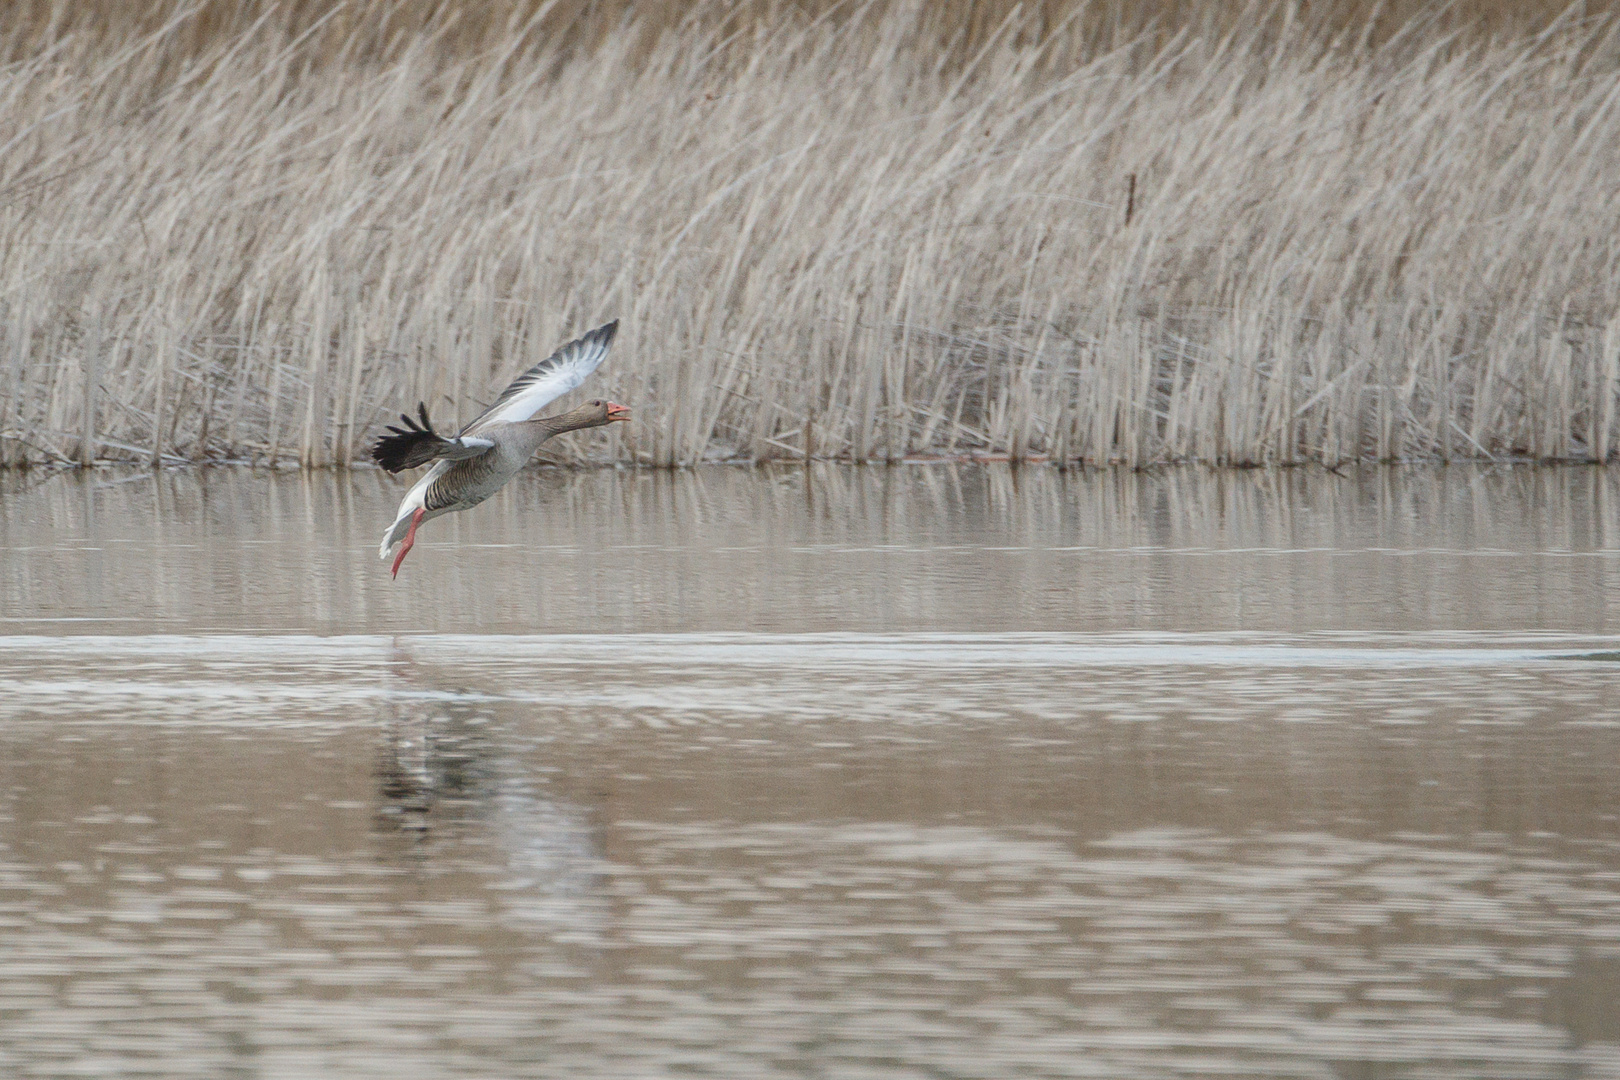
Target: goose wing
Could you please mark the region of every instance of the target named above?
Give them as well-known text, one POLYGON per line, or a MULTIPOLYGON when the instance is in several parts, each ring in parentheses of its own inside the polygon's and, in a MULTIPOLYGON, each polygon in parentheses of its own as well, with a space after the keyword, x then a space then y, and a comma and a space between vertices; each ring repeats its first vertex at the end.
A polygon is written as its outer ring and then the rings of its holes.
POLYGON ((599 366, 606 355, 616 334, 619 321, 615 320, 566 344, 516 378, 501 394, 493 405, 463 429, 462 436, 483 426, 501 423, 515 423, 531 419, 550 402, 580 385, 599 366))
POLYGON ((401 414, 402 426, 388 426, 388 434, 380 437, 371 452, 373 459, 385 470, 395 473, 437 460, 464 460, 482 455, 494 447, 495 443, 489 439, 463 435, 454 439, 445 438, 433 429, 425 403, 418 403, 419 423, 408 415, 401 414))

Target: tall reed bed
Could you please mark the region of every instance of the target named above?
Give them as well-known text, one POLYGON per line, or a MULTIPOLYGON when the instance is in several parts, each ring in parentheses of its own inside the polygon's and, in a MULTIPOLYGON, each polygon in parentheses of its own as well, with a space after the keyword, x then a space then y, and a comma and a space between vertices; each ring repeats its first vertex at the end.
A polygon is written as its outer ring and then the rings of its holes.
POLYGON ((443 419, 469 418, 515 373, 569 337, 613 316, 624 322, 614 353, 593 387, 635 406, 636 423, 549 445, 563 458, 671 465, 711 460, 989 453, 1095 463, 1256 463, 1469 457, 1608 460, 1620 442, 1620 22, 1576 8, 1529 29, 1504 23, 1459 28, 1455 7, 1336 22, 1295 3, 1209 3, 1173 19, 1128 24, 1110 4, 1008 6, 992 26, 975 5, 869 4, 808 12, 784 5, 625 8, 587 35, 560 5, 510 9, 500 26, 439 4, 407 26, 398 5, 258 11, 253 20, 153 5, 136 35, 99 30, 43 6, 0 43, 0 291, 0 456, 5 462, 224 459, 340 466, 357 460, 381 421, 421 398, 443 419))

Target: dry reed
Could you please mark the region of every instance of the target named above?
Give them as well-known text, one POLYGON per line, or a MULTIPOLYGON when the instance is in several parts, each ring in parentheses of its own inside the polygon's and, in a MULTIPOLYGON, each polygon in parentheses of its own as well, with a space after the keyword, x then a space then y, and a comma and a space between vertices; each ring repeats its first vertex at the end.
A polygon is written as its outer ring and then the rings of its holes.
POLYGON ((1130 23, 1119 4, 1008 4, 992 25, 982 5, 706 6, 585 6, 595 21, 559 21, 563 6, 355 6, 333 9, 136 6, 122 34, 75 21, 73 6, 36 5, 0 45, 0 390, 0 461, 209 460, 349 464, 384 418, 422 397, 445 419, 471 416, 510 376, 569 336, 613 316, 625 329, 595 389, 632 403, 638 423, 558 446, 569 459, 682 464, 706 460, 990 453, 1071 461, 1257 463, 1470 457, 1607 460, 1615 452, 1620 366, 1620 22, 1579 8, 1523 26, 1508 18, 1459 28, 1456 8, 1384 8, 1359 23, 1289 2, 1233 7, 1210 0, 1130 23))

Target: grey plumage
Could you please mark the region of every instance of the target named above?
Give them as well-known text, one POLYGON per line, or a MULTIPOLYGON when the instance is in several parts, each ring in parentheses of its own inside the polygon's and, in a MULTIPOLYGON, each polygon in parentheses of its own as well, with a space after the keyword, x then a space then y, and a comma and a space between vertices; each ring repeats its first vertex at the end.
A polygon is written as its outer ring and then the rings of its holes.
POLYGON ((402 414, 400 426, 391 426, 373 447, 372 457, 390 473, 431 463, 431 467, 406 494, 382 540, 380 555, 385 558, 394 546, 403 543, 393 565, 394 574, 414 542, 416 528, 431 517, 477 505, 502 487, 528 460, 543 442, 558 433, 630 419, 628 408, 599 398, 557 417, 535 418, 544 405, 579 385, 600 365, 616 335, 616 320, 573 340, 514 379, 493 404, 450 440, 433 429, 425 404, 418 404, 419 421, 402 414))
MULTIPOLYGON (((463 428, 461 434, 469 434, 508 410, 508 406, 545 380, 556 379, 560 374, 575 387, 598 365, 610 347, 617 332, 618 320, 614 320, 565 345, 515 378, 486 410, 463 428), (573 369, 590 365, 575 375, 573 369)), ((506 420, 527 419, 533 416, 531 411, 528 416, 504 416, 506 420)))

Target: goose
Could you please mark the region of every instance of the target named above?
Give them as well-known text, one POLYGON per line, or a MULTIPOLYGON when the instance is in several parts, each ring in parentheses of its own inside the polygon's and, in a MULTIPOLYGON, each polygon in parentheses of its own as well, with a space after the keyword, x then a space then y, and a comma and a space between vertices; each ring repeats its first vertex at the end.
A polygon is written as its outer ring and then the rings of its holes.
POLYGON ((617 332, 617 319, 570 342, 517 377, 486 410, 450 439, 434 430, 425 403, 418 403, 419 421, 401 413, 402 426, 390 426, 371 449, 371 457, 390 474, 434 463, 401 500, 394 522, 384 531, 379 556, 385 560, 394 546, 400 546, 390 572, 394 578, 413 544, 417 529, 422 523, 444 514, 469 508, 489 498, 523 467, 541 444, 559 433, 630 420, 628 407, 598 398, 558 416, 535 418, 546 404, 580 385, 603 361, 617 332))

